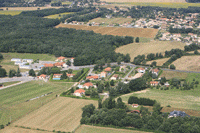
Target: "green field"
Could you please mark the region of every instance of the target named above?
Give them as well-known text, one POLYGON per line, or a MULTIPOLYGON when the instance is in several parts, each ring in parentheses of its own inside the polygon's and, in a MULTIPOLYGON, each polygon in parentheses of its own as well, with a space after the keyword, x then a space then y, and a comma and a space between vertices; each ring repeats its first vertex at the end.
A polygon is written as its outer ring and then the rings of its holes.
POLYGON ((189 76, 188 73, 179 72, 171 71, 163 71, 161 75, 159 76, 161 77, 165 77, 167 80, 170 79, 174 78, 183 79, 187 78, 189 76))
MULTIPOLYGON (((174 108, 187 109, 200 111, 200 97, 199 99, 200 91, 200 85, 198 85, 198 87, 193 90, 183 90, 185 91, 173 88, 175 89, 171 89, 164 91, 166 90, 158 90, 154 88, 155 89, 148 89, 150 90, 145 92, 147 93, 133 93, 134 96, 143 97, 152 99, 156 100, 161 103, 161 105, 165 107, 168 105, 169 105, 174 108)), ((200 81, 200 74, 193 74, 189 73, 186 79, 187 81, 191 82, 194 78, 199 81, 200 81)), ((132 95, 124 95, 126 96, 121 96, 122 100, 127 102, 129 97, 132 95)))
POLYGON ((15 86, 2 90, 0 90, 0 114, 2 114, 2 116, 0 118, 0 125, 3 124, 7 124, 10 120, 11 119, 12 121, 17 119, 30 112, 38 108, 44 104, 56 98, 56 94, 58 95, 64 91, 71 86, 72 86, 73 83, 63 83, 61 84, 57 83, 57 84, 46 82, 48 83, 41 81, 32 81, 27 83, 26 83, 15 86), (49 93, 49 92, 53 92, 53 93, 43 97, 31 101, 25 102, 27 100, 49 93))
POLYGON ((63 17, 63 15, 71 14, 73 12, 67 12, 63 13, 57 14, 46 16, 44 18, 57 19, 58 18, 59 19, 63 17))
POLYGON ((149 132, 140 131, 134 130, 119 129, 114 128, 104 127, 93 126, 85 125, 81 125, 76 131, 76 133, 151 133, 149 132))
POLYGON ((15 16, 13 15, 18 15, 23 11, 0 11, 0 15, 10 15, 15 16))
POLYGON ((110 2, 113 4, 124 5, 128 5, 135 6, 133 5, 140 6, 157 6, 162 7, 177 8, 188 8, 190 6, 200 7, 200 3, 177 3, 163 2, 150 2, 152 3, 148 2, 150 3, 142 2, 122 2, 124 3, 118 2, 110 2))
POLYGON ((7 86, 21 82, 19 81, 14 81, 12 82, 6 82, 2 84, 5 86, 7 86))

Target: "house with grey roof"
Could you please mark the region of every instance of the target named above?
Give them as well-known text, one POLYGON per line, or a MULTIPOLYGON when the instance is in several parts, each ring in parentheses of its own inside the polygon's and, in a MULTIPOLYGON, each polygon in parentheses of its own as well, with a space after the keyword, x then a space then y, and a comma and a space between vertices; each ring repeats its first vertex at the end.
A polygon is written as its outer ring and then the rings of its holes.
POLYGON ((184 112, 180 111, 177 111, 175 110, 171 112, 170 113, 168 116, 168 118, 175 117, 187 117, 185 116, 190 117, 189 115, 184 112))

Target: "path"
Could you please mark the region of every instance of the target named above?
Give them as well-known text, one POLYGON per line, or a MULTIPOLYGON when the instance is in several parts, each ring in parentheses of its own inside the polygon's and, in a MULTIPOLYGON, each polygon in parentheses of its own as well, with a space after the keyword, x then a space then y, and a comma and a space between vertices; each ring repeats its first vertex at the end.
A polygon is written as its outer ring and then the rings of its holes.
POLYGON ((30 81, 21 81, 21 82, 14 84, 3 87, 0 88, 0 90, 1 90, 11 87, 21 84, 28 82, 30 81))

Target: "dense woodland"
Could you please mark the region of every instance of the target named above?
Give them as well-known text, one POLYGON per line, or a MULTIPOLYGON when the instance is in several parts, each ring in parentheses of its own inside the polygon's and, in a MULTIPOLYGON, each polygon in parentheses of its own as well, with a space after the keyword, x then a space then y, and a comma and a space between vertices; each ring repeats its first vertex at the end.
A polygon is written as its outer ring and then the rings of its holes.
POLYGON ((104 59, 105 61, 110 60, 108 61, 116 62, 118 57, 121 56, 123 60, 124 55, 115 53, 115 48, 133 42, 133 37, 123 37, 97 34, 92 31, 85 31, 72 29, 62 28, 57 29, 53 27, 57 25, 61 22, 59 20, 55 20, 36 17, 24 16, 21 15, 17 16, 8 16, 0 15, 0 26, 1 24, 0 30, 2 31, 0 34, 0 44, 1 42, 0 51, 3 52, 7 52, 30 53, 46 53, 53 54, 57 57, 59 56, 72 57, 76 57, 74 64, 77 65, 84 65, 93 64, 100 60, 104 59))

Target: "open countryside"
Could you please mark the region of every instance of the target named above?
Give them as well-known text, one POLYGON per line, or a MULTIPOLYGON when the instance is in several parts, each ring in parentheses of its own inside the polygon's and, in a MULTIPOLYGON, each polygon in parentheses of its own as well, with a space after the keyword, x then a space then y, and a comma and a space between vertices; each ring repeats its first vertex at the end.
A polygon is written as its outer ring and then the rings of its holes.
POLYGON ((103 35, 104 35, 108 34, 106 35, 122 36, 126 36, 139 37, 154 38, 158 31, 157 29, 138 28, 127 28, 109 27, 93 26, 74 25, 60 24, 56 26, 56 28, 73 28, 79 30, 91 30, 95 32, 95 33, 99 33, 103 35))
POLYGON ((36 130, 21 128, 23 127, 14 127, 10 126, 8 127, 4 128, 6 129, 1 130, 1 133, 50 133, 47 131, 41 131, 34 129, 36 130))
POLYGON ((71 14, 71 12, 67 12, 63 13, 51 15, 44 17, 44 18, 57 19, 58 18, 59 19, 63 17, 63 15, 71 14))
POLYGON ((160 66, 161 66, 168 60, 170 59, 168 58, 162 58, 164 59, 159 59, 146 62, 146 64, 151 65, 151 63, 155 61, 156 62, 158 63, 155 65, 160 66))
POLYGON ((60 131, 71 132, 75 130, 80 124, 80 121, 82 112, 81 108, 89 104, 95 104, 93 105, 97 106, 97 101, 89 100, 78 99, 62 97, 59 97, 35 111, 24 117, 12 124, 19 126, 23 126, 26 127, 44 129, 50 131, 57 130, 55 131, 60 131))
POLYGON ((23 11, 0 11, 0 15, 10 15, 15 16, 13 15, 18 15, 23 11))
POLYGON ((152 41, 148 43, 134 43, 126 45, 120 47, 115 50, 117 53, 128 54, 126 53, 130 54, 131 59, 133 62, 134 57, 136 57, 138 55, 144 55, 142 54, 146 55, 150 53, 163 53, 163 55, 166 50, 170 50, 173 49, 178 48, 183 50, 185 45, 183 43, 179 42, 175 42, 161 41, 152 41))

